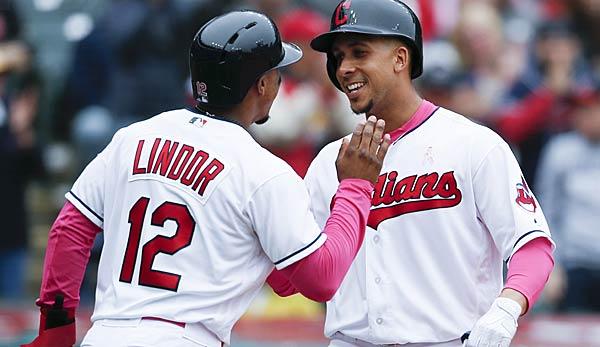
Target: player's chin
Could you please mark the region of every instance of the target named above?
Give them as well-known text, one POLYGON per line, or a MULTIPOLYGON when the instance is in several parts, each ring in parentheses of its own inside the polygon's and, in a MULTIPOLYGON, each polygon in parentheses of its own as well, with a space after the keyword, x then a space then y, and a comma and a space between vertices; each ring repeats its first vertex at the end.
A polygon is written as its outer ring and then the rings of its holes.
POLYGON ((270 118, 270 117, 271 116, 267 115, 262 118, 256 121, 255 120, 255 124, 261 125, 267 122, 270 118))
POLYGON ((355 102, 351 102, 351 109, 354 113, 358 115, 361 114, 365 114, 369 112, 372 109, 373 105, 373 100, 369 100, 361 103, 355 102))

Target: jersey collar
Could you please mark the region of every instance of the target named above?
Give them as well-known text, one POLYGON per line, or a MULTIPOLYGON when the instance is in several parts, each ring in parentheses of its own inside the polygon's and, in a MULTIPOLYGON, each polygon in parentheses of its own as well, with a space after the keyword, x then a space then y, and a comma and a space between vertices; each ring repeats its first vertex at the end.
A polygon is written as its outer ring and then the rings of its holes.
POLYGON ((244 128, 240 123, 230 118, 217 115, 208 112, 203 110, 198 109, 197 107, 191 106, 190 107, 186 107, 187 110, 193 113, 204 116, 223 121, 238 125, 239 126, 243 128, 244 128))
POLYGON ((416 111, 406 123, 400 127, 388 133, 391 137, 392 143, 394 143, 407 134, 414 130, 422 124, 431 116, 435 113, 439 107, 428 101, 423 99, 420 105, 416 111))

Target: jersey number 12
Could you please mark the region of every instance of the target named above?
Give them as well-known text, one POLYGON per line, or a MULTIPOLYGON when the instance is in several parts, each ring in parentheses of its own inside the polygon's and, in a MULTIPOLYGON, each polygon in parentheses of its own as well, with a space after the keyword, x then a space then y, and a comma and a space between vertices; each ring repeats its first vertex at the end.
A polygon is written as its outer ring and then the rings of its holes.
MULTIPOLYGON (((152 212, 151 219, 151 224, 155 226, 164 227, 166 220, 173 220, 177 225, 175 234, 170 237, 158 235, 143 245, 142 250, 138 284, 145 286, 169 290, 177 291, 181 275, 152 269, 152 265, 157 254, 162 253, 172 255, 191 244, 194 229, 196 224, 187 206, 171 202, 165 202, 152 212)), ((128 221, 130 225, 129 235, 119 281, 131 284, 132 280, 140 242, 144 218, 146 214, 150 199, 142 196, 133 206, 129 212, 129 217, 128 221)))

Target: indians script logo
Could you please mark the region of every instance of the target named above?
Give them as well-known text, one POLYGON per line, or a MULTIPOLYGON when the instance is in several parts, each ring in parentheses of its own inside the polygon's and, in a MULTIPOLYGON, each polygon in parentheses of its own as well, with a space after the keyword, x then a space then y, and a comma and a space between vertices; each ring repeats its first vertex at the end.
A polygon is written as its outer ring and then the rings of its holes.
POLYGON ((198 81, 196 81, 197 99, 197 101, 201 102, 206 103, 208 102, 208 98, 207 87, 206 83, 198 81))
POLYGON ((530 212, 535 212, 537 207, 535 200, 523 176, 521 176, 522 181, 516 185, 517 193, 516 203, 522 208, 530 212))
MULTIPOLYGON (((391 172, 380 175, 376 184, 372 201, 372 207, 369 216, 367 225, 375 230, 380 223, 388 219, 410 213, 435 209, 452 207, 458 205, 462 199, 462 194, 457 185, 453 170, 442 174, 435 172, 419 176, 415 175, 409 176, 398 180, 398 175, 396 171, 391 172)), ((332 199, 332 208, 334 199, 332 199)))
POLYGON ((333 19, 334 19, 334 23, 335 27, 337 27, 346 23, 347 23, 348 19, 348 15, 347 11, 350 9, 351 5, 351 0, 347 0, 342 2, 341 2, 336 9, 335 12, 333 19))

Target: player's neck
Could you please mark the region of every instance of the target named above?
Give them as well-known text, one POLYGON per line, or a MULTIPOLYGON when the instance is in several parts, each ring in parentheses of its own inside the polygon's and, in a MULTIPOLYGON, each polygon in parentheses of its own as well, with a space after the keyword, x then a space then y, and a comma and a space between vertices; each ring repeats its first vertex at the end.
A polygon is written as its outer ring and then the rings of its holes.
POLYGON ((201 113, 213 118, 215 118, 231 122, 239 125, 244 128, 248 128, 237 119, 238 118, 235 114, 235 108, 221 108, 207 107, 203 105, 195 105, 195 109, 201 113))
POLYGON ((251 90, 242 101, 241 103, 232 108, 227 116, 233 121, 237 123, 245 129, 247 130, 252 124, 266 117, 271 103, 266 103, 264 98, 257 97, 252 88, 251 90))
POLYGON ((386 107, 380 110, 378 114, 372 113, 377 117, 386 121, 386 127, 385 131, 389 132, 399 128, 407 122, 414 114, 422 103, 422 99, 412 87, 403 93, 400 93, 394 97, 392 102, 386 103, 386 107))

